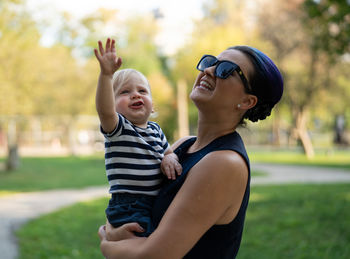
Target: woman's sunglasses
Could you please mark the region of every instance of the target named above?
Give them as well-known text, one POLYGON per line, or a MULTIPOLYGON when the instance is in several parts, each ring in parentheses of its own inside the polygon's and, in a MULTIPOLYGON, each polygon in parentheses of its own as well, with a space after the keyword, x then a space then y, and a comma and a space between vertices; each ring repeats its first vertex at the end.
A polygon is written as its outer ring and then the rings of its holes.
POLYGON ((200 71, 204 72, 205 69, 216 65, 215 72, 214 71, 215 76, 224 79, 228 78, 231 75, 236 71, 240 77, 247 92, 251 92, 251 89, 248 82, 241 69, 238 65, 233 62, 226 60, 221 60, 219 61, 215 56, 209 55, 204 55, 200 60, 196 68, 200 71))

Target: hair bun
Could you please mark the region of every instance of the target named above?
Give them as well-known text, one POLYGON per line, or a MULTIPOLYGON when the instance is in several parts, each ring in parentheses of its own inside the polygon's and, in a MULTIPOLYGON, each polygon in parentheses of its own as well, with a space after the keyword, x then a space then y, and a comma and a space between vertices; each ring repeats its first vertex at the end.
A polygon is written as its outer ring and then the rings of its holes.
POLYGON ((257 122, 259 120, 263 120, 267 117, 271 115, 271 111, 273 107, 273 105, 268 103, 260 103, 262 104, 258 104, 252 108, 248 110, 245 114, 243 118, 245 118, 253 122, 257 122))

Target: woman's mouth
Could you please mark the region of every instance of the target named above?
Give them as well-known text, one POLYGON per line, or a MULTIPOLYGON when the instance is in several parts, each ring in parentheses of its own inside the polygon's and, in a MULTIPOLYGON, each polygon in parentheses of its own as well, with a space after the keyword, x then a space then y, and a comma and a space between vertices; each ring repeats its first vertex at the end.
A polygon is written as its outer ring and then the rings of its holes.
POLYGON ((213 91, 214 89, 209 83, 203 80, 201 81, 200 82, 200 83, 198 87, 203 89, 203 88, 210 91, 213 91))

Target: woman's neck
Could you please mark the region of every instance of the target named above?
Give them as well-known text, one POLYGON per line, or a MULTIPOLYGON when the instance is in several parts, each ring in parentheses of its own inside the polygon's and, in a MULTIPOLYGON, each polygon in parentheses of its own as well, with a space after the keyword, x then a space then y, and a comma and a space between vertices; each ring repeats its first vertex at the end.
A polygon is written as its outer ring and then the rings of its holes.
POLYGON ((198 121, 197 138, 194 144, 190 147, 189 152, 194 152, 199 150, 207 145, 218 137, 226 135, 235 131, 238 124, 233 121, 227 120, 210 119, 204 118, 205 117, 199 115, 198 121))

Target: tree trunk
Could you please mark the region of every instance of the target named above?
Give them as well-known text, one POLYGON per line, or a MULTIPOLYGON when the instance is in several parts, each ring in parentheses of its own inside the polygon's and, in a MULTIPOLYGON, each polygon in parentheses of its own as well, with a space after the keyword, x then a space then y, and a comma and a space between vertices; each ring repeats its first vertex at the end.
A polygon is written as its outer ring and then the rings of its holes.
POLYGON ((272 144, 279 147, 280 145, 280 116, 278 109, 276 109, 275 112, 275 117, 272 123, 272 144))
POLYGON ((7 171, 11 171, 15 170, 19 168, 20 162, 18 153, 18 149, 17 145, 13 145, 15 146, 10 146, 8 149, 8 157, 6 163, 6 169, 7 171))
POLYGON ((74 117, 69 118, 68 125, 68 146, 70 155, 75 156, 77 155, 76 136, 75 123, 75 122, 77 118, 75 117, 77 116, 72 116, 74 117))
POLYGON ((16 124, 15 120, 11 120, 9 123, 8 128, 7 140, 8 146, 8 155, 6 163, 6 170, 10 171, 15 170, 19 167, 20 163, 20 161, 18 151, 17 137, 16 124))
POLYGON ((309 135, 307 131, 306 123, 307 119, 307 113, 304 109, 304 111, 299 111, 296 118, 296 130, 297 136, 300 140, 302 144, 304 151, 308 159, 310 159, 314 157, 315 153, 314 154, 314 149, 309 135))
POLYGON ((181 138, 189 135, 189 130, 188 113, 187 92, 186 82, 182 80, 177 83, 177 89, 178 117, 178 126, 179 130, 177 138, 181 138))

